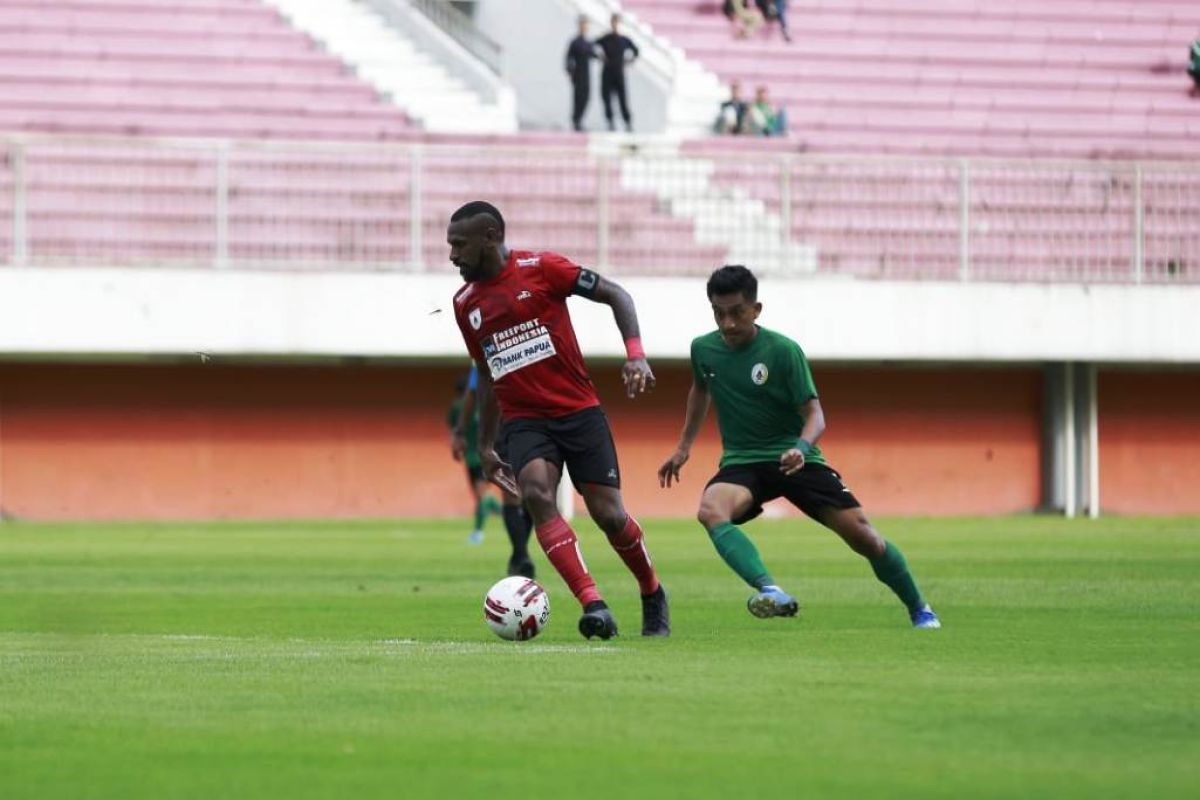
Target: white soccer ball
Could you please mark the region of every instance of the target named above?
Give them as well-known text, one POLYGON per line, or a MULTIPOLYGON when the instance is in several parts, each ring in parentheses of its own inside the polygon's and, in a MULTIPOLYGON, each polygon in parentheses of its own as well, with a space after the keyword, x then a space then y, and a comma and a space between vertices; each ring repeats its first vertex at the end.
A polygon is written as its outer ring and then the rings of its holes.
POLYGON ((504 640, 528 640, 538 635, 548 622, 550 611, 548 596, 543 588, 534 580, 519 576, 514 576, 499 580, 485 595, 483 607, 485 621, 491 630, 504 640))

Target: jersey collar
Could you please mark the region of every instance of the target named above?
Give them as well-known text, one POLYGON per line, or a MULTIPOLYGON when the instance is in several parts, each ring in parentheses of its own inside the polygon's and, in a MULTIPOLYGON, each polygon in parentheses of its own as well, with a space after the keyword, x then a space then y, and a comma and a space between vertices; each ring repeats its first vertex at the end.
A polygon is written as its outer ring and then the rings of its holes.
POLYGON ((744 352, 749 350, 757 344, 760 338, 762 330, 758 324, 754 324, 755 334, 744 344, 738 347, 731 347, 723 338, 719 341, 731 352, 744 352))
POLYGON ((509 254, 507 259, 498 272, 492 277, 474 282, 480 285, 491 285, 500 282, 509 276, 512 271, 516 269, 515 262, 515 250, 509 250, 509 254))

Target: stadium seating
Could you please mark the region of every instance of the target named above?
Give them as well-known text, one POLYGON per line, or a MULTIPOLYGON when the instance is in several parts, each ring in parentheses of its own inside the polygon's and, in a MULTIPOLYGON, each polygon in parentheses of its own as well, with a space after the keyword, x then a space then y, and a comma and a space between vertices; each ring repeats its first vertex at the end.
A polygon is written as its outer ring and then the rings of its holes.
MULTIPOLYGON (((608 235, 603 251, 598 228, 598 170, 579 139, 561 134, 529 135, 525 148, 511 152, 480 146, 468 137, 432 137, 437 144, 418 151, 409 146, 279 144, 222 146, 202 140, 140 145, 133 139, 84 141, 31 139, 22 145, 28 263, 55 265, 124 264, 209 266, 215 263, 255 268, 448 268, 445 230, 448 215, 468 197, 488 197, 507 213, 513 245, 559 250, 584 263, 607 266, 611 271, 678 272, 721 261, 726 248, 695 243, 691 222, 665 212, 649 192, 623 189, 614 175, 609 182, 608 235), (414 158, 419 165, 420 202, 413 200, 414 158), (413 215, 422 241, 414 245, 413 215), (529 149, 539 141, 546 149, 529 149)), ((12 163, 0 170, 0 247, 11 257, 12 163)))
MULTIPOLYGON (((428 135, 260 0, 65 0, 51 4, 28 0, 11 0, 0 7, 0 132, 58 133, 87 137, 166 137, 273 141, 260 149, 236 145, 221 158, 217 142, 78 141, 29 140, 21 145, 26 217, 25 262, 43 264, 228 264, 277 268, 411 268, 415 257, 433 270, 445 266, 445 217, 468 196, 488 196, 511 215, 514 241, 565 252, 592 265, 601 260, 595 169, 578 138, 559 134, 528 134, 505 144, 558 150, 540 161, 489 154, 494 137, 428 135), (410 196, 414 150, 357 146, 313 147, 307 142, 451 144, 453 157, 426 155, 421 166, 421 207, 410 196), (419 212, 419 246, 407 218, 419 212)), ((714 263, 724 250, 694 243, 690 223, 657 209, 651 193, 625 191, 612 181, 606 261, 627 269, 681 269, 688 263, 714 263)), ((12 258, 12 153, 0 170, 0 248, 12 258)))
POLYGON ((513 244, 557 250, 615 273, 702 274, 728 257, 779 271, 879 278, 959 278, 967 248, 971 278, 1014 280, 1200 280, 1185 261, 1200 248, 1200 171, 1149 166, 1136 181, 1131 160, 1190 156, 1199 127, 1181 67, 1183 46, 1200 26, 1200 14, 1191 2, 1094 0, 985 2, 850 0, 791 3, 792 44, 771 33, 734 41, 716 3, 703 0, 633 0, 624 4, 725 78, 767 84, 790 111, 791 138, 709 137, 682 144, 682 159, 646 166, 628 155, 602 176, 596 154, 576 135, 526 132, 516 137, 429 134, 259 0, 11 0, 0 6, 0 132, 29 134, 0 157, 0 258, 37 264, 226 265, 268 268, 443 269, 445 217, 466 197, 488 197, 506 210, 513 244), (995 166, 985 158, 1031 155, 1116 160, 1091 166, 995 166), (19 170, 23 189, 23 249, 14 244, 14 181, 19 170), (1136 276, 1130 233, 1138 219, 1145 224, 1143 273, 1136 276), (971 159, 967 208, 963 208, 961 157, 971 159), (138 142, 152 136, 178 137, 171 143, 138 142), (40 131, 76 138, 38 138, 40 131))
POLYGON ((1140 180, 1145 206, 1145 261, 1142 275, 1134 275, 1135 176, 1132 159, 1193 159, 1200 123, 1184 69, 1186 46, 1200 28, 1200 5, 1182 0, 1137 3, 1118 0, 1016 0, 1004 3, 964 0, 789 2, 790 44, 769 26, 745 41, 735 38, 717 3, 688 0, 626 0, 624 6, 727 81, 740 80, 747 95, 760 83, 789 114, 789 138, 718 137, 686 143, 684 153, 711 167, 713 183, 730 194, 753 196, 771 212, 782 213, 781 171, 788 170, 791 238, 814 246, 818 271, 862 277, 960 278, 962 249, 970 251, 969 276, 1007 280, 1199 280, 1184 272, 1185 255, 1200 250, 1200 234, 1191 222, 1200 212, 1200 176, 1195 169, 1149 173, 1140 180), (1096 167, 989 163, 988 158, 1046 157, 1113 161, 1096 167), (960 166, 946 156, 972 158, 964 210, 960 166), (940 161, 875 161, 885 154, 938 157, 940 161), (799 151, 819 157, 785 166, 780 155, 799 151), (822 154, 848 154, 844 161, 822 161, 822 154))
POLYGON ((59 131, 76 133, 300 139, 381 140, 403 138, 413 127, 401 110, 377 97, 373 91, 258 0, 191 0, 166 3, 153 0, 63 0, 47 4, 36 0, 11 0, 0 7, 0 131, 59 131))
POLYGON ((962 277, 961 250, 969 249, 968 277, 975 279, 1057 281, 1197 281, 1200 276, 1186 269, 1189 254, 1200 252, 1200 228, 1193 223, 1200 210, 1200 168, 1183 164, 1141 165, 1136 162, 1050 162, 899 158, 872 159, 856 156, 780 160, 776 153, 734 152, 716 139, 689 143, 683 150, 689 158, 711 165, 713 182, 728 192, 750 194, 771 213, 783 213, 781 171, 787 170, 792 240, 810 243, 817 251, 817 269, 824 273, 876 278, 956 279, 962 277), (1136 275, 1132 233, 1139 221, 1135 206, 1140 186, 1144 232, 1143 274, 1136 275), (968 202, 963 209, 964 168, 968 202), (960 234, 965 216, 967 241, 960 234))
POLYGON ((1000 4, 986 0, 923 0, 899 3, 880 0, 790 2, 791 44, 769 26, 747 40, 736 40, 714 0, 627 0, 623 5, 726 81, 740 80, 747 88, 766 84, 774 101, 786 107, 794 143, 814 152, 865 153, 928 153, 969 155, 1091 157, 1192 157, 1200 126, 1184 72, 1186 48, 1200 28, 1200 6, 1190 0, 1121 1, 1117 0, 1014 0, 1000 4))

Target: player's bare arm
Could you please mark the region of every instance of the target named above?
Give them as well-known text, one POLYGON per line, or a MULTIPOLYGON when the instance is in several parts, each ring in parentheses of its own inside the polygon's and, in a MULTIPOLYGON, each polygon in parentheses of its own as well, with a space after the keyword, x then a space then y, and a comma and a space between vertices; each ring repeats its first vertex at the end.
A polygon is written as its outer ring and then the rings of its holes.
POLYGON ((680 470, 690 457, 690 451, 709 409, 711 398, 706 386, 698 385, 694 379, 688 394, 684 426, 679 443, 674 453, 663 463, 658 472, 661 487, 667 488, 680 481, 680 470))
POLYGON ((628 397, 633 398, 639 393, 653 389, 655 385, 655 378, 642 350, 640 342, 640 331, 634 301, 627 291, 614 282, 596 275, 595 287, 589 294, 579 291, 575 292, 593 301, 606 304, 612 308, 615 321, 627 348, 627 359, 622 368, 622 377, 628 397))
POLYGON ((780 458, 781 471, 789 475, 796 473, 803 468, 808 453, 823 433, 825 429, 825 419, 822 407, 818 398, 813 397, 800 406, 800 412, 805 420, 803 428, 797 442, 797 446, 786 451, 780 458))
POLYGON ((479 419, 479 440, 478 444, 482 470, 485 477, 505 491, 519 497, 519 489, 510 465, 501 460, 495 449, 495 443, 500 417, 499 407, 495 398, 490 374, 485 364, 478 364, 478 385, 477 392, 480 411, 479 419))

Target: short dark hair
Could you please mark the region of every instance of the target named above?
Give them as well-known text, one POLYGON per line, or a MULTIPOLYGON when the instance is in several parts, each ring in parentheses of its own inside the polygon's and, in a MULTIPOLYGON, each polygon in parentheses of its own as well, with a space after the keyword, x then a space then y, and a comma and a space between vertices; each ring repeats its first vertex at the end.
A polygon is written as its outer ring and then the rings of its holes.
POLYGON ((485 201, 477 201, 467 202, 451 215, 450 221, 454 222, 475 217, 480 214, 487 214, 493 217, 497 223, 502 239, 505 233, 505 222, 499 210, 493 205, 485 201))
POLYGON ((713 272, 707 283, 707 296, 711 300, 714 295, 741 293, 745 299, 751 302, 755 302, 757 298, 757 279, 749 269, 742 265, 725 265, 713 272))

